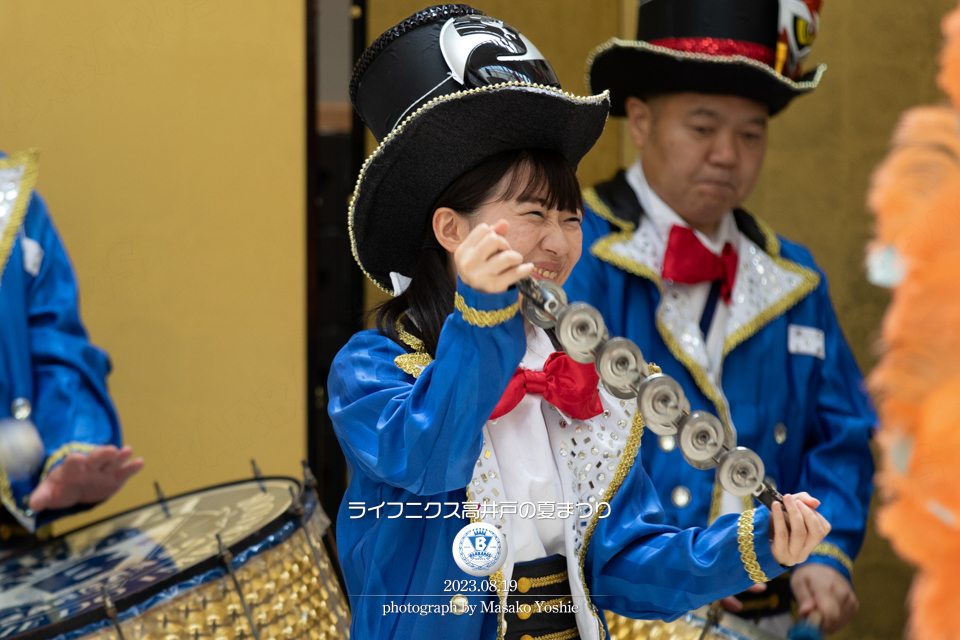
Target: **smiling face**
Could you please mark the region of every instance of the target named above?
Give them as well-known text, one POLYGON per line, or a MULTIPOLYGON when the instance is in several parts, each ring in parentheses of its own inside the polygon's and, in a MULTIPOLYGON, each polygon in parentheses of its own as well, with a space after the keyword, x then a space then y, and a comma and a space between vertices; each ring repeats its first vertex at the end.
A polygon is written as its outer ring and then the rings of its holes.
POLYGON ((453 254, 472 230, 481 224, 495 225, 499 220, 506 220, 509 226, 504 236, 512 249, 523 256, 523 261, 533 263, 532 278, 549 280, 563 284, 580 258, 582 243, 582 203, 575 169, 558 153, 538 150, 503 152, 461 178, 437 203, 441 205, 434 212, 433 229, 436 239, 448 253, 451 277, 456 275, 453 254))
POLYGON ((640 151, 645 177, 656 194, 691 226, 709 235, 725 213, 742 204, 753 190, 761 170, 766 150, 768 110, 764 105, 737 96, 680 93, 657 96, 645 102, 635 98, 628 98, 626 108, 634 143, 640 151))
POLYGON ((565 211, 555 208, 550 208, 540 200, 522 201, 516 197, 508 200, 490 203, 482 206, 470 221, 471 228, 481 223, 494 224, 501 219, 507 220, 509 228, 505 236, 512 249, 523 255, 523 261, 534 263, 534 269, 531 275, 537 280, 548 279, 562 285, 579 259, 582 246, 582 211, 565 211))

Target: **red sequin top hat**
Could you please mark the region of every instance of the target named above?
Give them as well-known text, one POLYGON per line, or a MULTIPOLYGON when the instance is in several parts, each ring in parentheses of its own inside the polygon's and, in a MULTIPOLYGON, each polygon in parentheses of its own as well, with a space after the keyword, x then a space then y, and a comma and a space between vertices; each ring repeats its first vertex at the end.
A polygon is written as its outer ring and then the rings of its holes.
POLYGON ((816 88, 826 67, 822 64, 804 74, 802 66, 818 30, 821 0, 640 0, 637 40, 612 39, 594 49, 587 61, 587 86, 592 92, 611 90, 611 116, 625 116, 624 101, 631 96, 646 98, 665 93, 692 92, 737 95, 768 105, 770 116, 780 112, 793 98, 816 88))

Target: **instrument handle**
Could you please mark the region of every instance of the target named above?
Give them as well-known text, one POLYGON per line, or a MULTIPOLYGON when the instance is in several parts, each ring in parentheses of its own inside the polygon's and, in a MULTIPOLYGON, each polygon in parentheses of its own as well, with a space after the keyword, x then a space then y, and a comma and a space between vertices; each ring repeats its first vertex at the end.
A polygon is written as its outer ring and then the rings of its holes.
POLYGON ((783 512, 788 531, 791 530, 790 525, 783 502, 783 496, 772 486, 766 481, 764 481, 760 493, 756 494, 758 501, 772 511, 777 503, 783 512))

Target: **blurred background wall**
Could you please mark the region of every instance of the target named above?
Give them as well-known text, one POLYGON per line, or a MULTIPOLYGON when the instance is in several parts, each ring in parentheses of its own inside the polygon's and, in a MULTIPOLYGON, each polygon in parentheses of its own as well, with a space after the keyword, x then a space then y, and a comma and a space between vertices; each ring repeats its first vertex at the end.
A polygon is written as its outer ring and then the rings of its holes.
POLYGON ((60 526, 67 527, 154 499, 153 480, 169 495, 251 475, 249 459, 255 458, 265 474, 298 474, 305 449, 304 155, 305 97, 304 2, 242 0, 87 0, 77 3, 49 0, 6 0, 0 4, 0 148, 10 151, 31 147, 41 148, 39 191, 44 194, 79 277, 83 317, 94 342, 110 353, 115 371, 108 380, 129 442, 146 460, 146 468, 107 504, 60 526))
MULTIPOLYGON (((828 277, 840 322, 862 369, 867 373, 875 362, 873 347, 889 294, 866 283, 863 265, 864 247, 871 228, 871 218, 863 205, 870 174, 887 150, 891 132, 901 111, 915 104, 937 102, 943 99, 934 82, 941 39, 938 23, 956 0, 826 0, 821 15, 821 29, 807 64, 825 62, 829 67, 819 88, 811 95, 800 98, 771 122, 768 153, 760 182, 745 207, 766 220, 778 232, 809 247, 828 277)), ((519 28, 551 61, 565 90, 584 94, 584 63, 591 49, 613 36, 635 38, 638 0, 552 0, 548 1, 474 0, 470 4, 519 28)), ((891 640, 902 637, 907 593, 912 571, 894 555, 885 541, 877 536, 871 525, 865 545, 856 563, 853 577, 862 608, 852 625, 834 637, 852 640, 891 640)), ((601 140, 580 165, 579 175, 584 186, 603 180, 633 161, 636 155, 621 120, 611 118, 601 140)), ((416 0, 367 0, 368 40, 426 5, 416 0)), ((383 295, 368 285, 367 298, 371 304, 383 295)))

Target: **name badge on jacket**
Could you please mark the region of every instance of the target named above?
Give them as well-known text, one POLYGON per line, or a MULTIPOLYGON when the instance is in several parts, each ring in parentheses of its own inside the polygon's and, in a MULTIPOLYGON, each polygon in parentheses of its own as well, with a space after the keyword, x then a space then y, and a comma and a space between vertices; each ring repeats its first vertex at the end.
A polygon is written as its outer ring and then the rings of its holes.
POLYGON ((821 359, 825 359, 825 343, 824 332, 817 328, 791 324, 788 327, 788 350, 790 354, 809 355, 814 356, 821 359))

